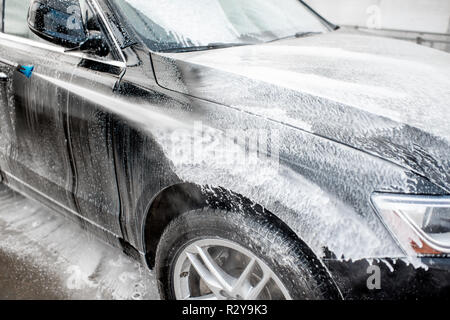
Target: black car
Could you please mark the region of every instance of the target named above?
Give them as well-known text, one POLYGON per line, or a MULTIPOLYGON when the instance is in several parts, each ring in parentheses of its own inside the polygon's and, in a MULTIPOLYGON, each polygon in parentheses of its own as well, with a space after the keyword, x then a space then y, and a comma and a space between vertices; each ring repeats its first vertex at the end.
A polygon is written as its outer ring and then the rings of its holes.
POLYGON ((450 297, 450 54, 402 41, 366 36, 332 25, 299 0, 31 0, 3 0, 2 32, 0 36, 0 167, 3 184, 76 220, 86 228, 156 270, 161 296, 167 299, 317 299, 450 297))

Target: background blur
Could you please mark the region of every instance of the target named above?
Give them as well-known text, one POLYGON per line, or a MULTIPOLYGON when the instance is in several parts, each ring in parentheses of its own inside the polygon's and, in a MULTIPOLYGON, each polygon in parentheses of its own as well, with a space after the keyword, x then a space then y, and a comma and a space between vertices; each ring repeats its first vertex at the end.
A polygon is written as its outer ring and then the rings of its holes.
POLYGON ((305 0, 309 5, 330 21, 341 26, 347 26, 358 29, 364 32, 412 41, 438 49, 450 52, 450 0, 305 0))

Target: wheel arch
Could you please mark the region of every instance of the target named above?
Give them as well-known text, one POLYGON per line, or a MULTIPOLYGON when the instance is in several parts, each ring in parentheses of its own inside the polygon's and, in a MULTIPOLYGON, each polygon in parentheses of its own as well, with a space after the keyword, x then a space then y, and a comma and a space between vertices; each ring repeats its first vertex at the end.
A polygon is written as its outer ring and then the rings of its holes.
POLYGON ((159 241, 165 229, 173 219, 185 212, 201 208, 206 205, 206 199, 199 185, 187 183, 180 183, 165 188, 158 193, 151 201, 148 206, 143 220, 141 236, 146 260, 149 268, 153 268, 155 261, 156 252, 159 241))

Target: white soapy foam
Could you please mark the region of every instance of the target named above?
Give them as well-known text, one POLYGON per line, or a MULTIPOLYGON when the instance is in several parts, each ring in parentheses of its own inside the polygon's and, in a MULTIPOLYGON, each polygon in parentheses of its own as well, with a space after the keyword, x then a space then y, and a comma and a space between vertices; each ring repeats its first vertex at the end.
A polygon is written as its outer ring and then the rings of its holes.
POLYGON ((59 284, 49 283, 48 288, 57 287, 62 288, 66 296, 71 299, 158 299, 156 283, 152 273, 144 268, 141 264, 124 255, 119 249, 110 247, 83 230, 75 223, 66 219, 37 203, 21 196, 4 186, 0 186, 0 250, 14 256, 22 257, 45 272, 53 274, 60 280, 59 284))
POLYGON ((385 256, 397 256, 401 254, 396 246, 388 239, 380 238, 380 234, 369 226, 375 224, 374 217, 364 219, 356 214, 353 210, 331 196, 319 187, 290 169, 276 166, 269 160, 257 159, 253 162, 249 163, 246 158, 246 154, 240 145, 231 145, 220 131, 204 126, 202 130, 194 130, 190 131, 182 130, 175 131, 170 134, 163 130, 158 132, 154 131, 155 136, 167 155, 174 163, 174 170, 183 180, 197 183, 201 185, 218 185, 246 196, 250 199, 259 199, 262 205, 268 207, 272 203, 277 202, 298 214, 290 217, 290 223, 316 253, 320 256, 325 245, 338 257, 343 257, 348 260, 356 260, 370 257, 385 256), (177 143, 185 140, 187 136, 194 141, 203 141, 206 146, 213 140, 215 154, 204 150, 196 156, 196 162, 192 163, 191 153, 185 152, 185 143, 177 143), (214 155, 234 153, 235 161, 231 163, 224 161, 214 155), (171 157, 175 153, 176 158, 171 157), (173 150, 179 148, 178 152, 173 150), (178 138, 173 137, 179 134, 178 138))
MULTIPOLYGON (((295 213, 274 212, 278 214, 284 214, 284 220, 294 228, 317 254, 321 257, 323 246, 328 247, 336 256, 351 260, 363 259, 369 257, 401 256, 401 252, 388 236, 386 231, 373 214, 362 219, 354 210, 289 168, 274 166, 273 159, 254 159, 250 162, 242 144, 231 145, 228 138, 222 131, 205 126, 200 131, 188 126, 188 120, 184 123, 160 113, 150 105, 138 105, 122 101, 113 97, 108 97, 89 89, 38 74, 42 78, 97 103, 106 109, 133 121, 148 131, 156 138, 166 155, 173 163, 175 173, 183 180, 203 185, 220 186, 241 194, 269 208, 274 203, 278 203, 295 213), (202 152, 195 152, 195 157, 185 152, 186 138, 196 142, 195 150, 199 150, 198 144, 203 145, 202 152), (233 162, 225 158, 233 154, 233 162)), ((366 158, 360 158, 361 166, 366 166, 366 158)), ((308 157, 313 158, 321 155, 312 153, 308 157)), ((402 179, 405 183, 410 178, 405 175, 402 179)), ((346 161, 337 156, 334 161, 346 161)), ((373 165, 378 166, 378 160, 373 159, 373 165)), ((384 175, 390 175, 389 170, 384 175)))
MULTIPOLYGON (((408 43, 384 39, 333 33, 321 36, 281 41, 272 44, 268 44, 208 51, 166 55, 171 59, 209 68, 228 74, 229 78, 252 81, 272 85, 275 93, 281 87, 306 96, 319 97, 340 104, 387 118, 400 123, 408 124, 450 141, 450 134, 447 117, 449 111, 450 89, 450 59, 448 54, 408 43)), ((239 108, 250 112, 254 111, 254 106, 245 105, 251 103, 240 101, 239 108)), ((293 101, 291 106, 283 106, 289 111, 302 110, 297 101, 293 101)), ((260 108, 261 116, 268 116, 269 108, 260 108)), ((210 100, 216 97, 208 97, 208 89, 203 97, 210 100)), ((311 118, 314 126, 314 117, 309 113, 306 118, 311 118)), ((270 87, 265 87, 268 92, 261 92, 265 94, 272 92, 270 87)), ((206 77, 204 86, 210 86, 206 77)), ((239 101, 238 97, 226 101, 239 101)))

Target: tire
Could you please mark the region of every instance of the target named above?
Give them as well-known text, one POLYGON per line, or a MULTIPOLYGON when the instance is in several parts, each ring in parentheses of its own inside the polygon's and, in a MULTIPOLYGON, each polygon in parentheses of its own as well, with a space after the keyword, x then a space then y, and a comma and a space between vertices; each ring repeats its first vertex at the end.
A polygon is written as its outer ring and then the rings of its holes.
MULTIPOLYGON (((339 293, 324 267, 308 247, 291 233, 284 231, 282 224, 271 222, 265 215, 243 212, 229 212, 204 208, 184 213, 171 222, 164 232, 158 246, 155 266, 161 298, 170 300, 183 299, 190 297, 220 299, 304 299, 311 300, 340 298, 339 293), (211 281, 202 281, 211 277, 200 277, 201 271, 210 269, 195 268, 199 261, 206 267, 204 255, 192 252, 206 252, 226 274, 234 274, 229 283, 235 283, 253 259, 257 267, 252 267, 244 288, 239 288, 241 295, 233 291, 219 290, 216 285, 211 286, 211 281), (274 276, 258 296, 247 292, 256 292, 257 285, 264 279, 265 271, 272 272, 274 276), (200 247, 202 251, 195 251, 200 247)), ((210 275, 215 273, 203 272, 203 274, 210 275)))

